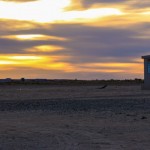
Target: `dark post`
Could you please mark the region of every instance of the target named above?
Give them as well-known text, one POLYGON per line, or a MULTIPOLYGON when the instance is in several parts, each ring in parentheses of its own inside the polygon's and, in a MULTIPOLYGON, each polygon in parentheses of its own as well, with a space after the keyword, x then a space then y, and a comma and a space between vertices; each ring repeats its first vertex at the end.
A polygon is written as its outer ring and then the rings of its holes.
POLYGON ((142 85, 142 89, 145 90, 150 90, 150 55, 146 55, 148 56, 142 56, 142 59, 144 59, 144 85, 142 85))

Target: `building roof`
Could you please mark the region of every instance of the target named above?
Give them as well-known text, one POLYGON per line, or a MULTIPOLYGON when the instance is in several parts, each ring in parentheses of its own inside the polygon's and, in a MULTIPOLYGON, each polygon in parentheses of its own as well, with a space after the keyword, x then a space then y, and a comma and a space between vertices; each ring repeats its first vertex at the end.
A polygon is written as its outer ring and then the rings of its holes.
POLYGON ((147 56, 142 56, 142 59, 150 59, 150 55, 145 55, 147 56))

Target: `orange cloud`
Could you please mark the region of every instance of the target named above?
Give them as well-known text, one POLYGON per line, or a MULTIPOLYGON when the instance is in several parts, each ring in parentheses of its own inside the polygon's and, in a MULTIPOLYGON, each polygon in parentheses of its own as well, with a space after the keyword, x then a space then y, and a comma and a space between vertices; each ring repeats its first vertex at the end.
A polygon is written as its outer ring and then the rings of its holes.
POLYGON ((0 55, 0 66, 3 67, 7 68, 8 66, 8 70, 11 67, 26 67, 36 69, 51 70, 58 70, 67 71, 73 68, 71 66, 69 63, 61 62, 60 60, 65 58, 67 56, 50 56, 52 57, 46 56, 40 56, 30 55, 12 54, 14 55, 8 54, 10 55, 0 55))
POLYGON ((64 38, 53 36, 38 34, 22 34, 24 35, 21 34, 19 35, 11 35, 1 36, 1 38, 12 39, 21 40, 25 41, 26 40, 57 40, 64 41, 68 39, 64 38))
POLYGON ((40 46, 36 46, 25 50, 25 52, 34 52, 32 53, 36 52, 34 53, 39 52, 43 52, 41 53, 48 52, 53 52, 63 50, 64 48, 59 46, 51 45, 38 45, 40 46))

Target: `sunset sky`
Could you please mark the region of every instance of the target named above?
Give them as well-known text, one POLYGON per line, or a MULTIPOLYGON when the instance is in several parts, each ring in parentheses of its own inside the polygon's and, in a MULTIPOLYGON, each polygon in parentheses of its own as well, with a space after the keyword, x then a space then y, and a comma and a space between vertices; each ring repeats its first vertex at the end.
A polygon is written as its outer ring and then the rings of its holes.
POLYGON ((29 78, 67 79, 118 79, 143 78, 143 61, 141 58, 142 55, 150 55, 150 0, 68 0, 0 0, 0 78, 22 78, 20 77, 29 78))

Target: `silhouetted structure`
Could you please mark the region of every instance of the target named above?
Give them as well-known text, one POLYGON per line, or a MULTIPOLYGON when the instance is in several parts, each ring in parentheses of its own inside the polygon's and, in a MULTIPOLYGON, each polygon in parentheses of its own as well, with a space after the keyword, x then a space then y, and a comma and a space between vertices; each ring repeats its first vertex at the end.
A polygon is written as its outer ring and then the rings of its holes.
POLYGON ((150 55, 146 55, 148 56, 142 56, 142 59, 144 59, 144 84, 142 85, 142 89, 145 90, 150 90, 150 55))

